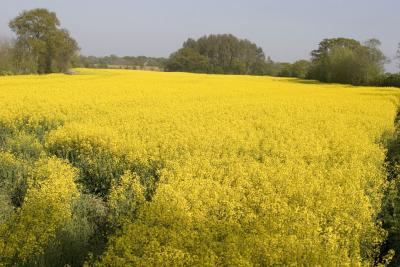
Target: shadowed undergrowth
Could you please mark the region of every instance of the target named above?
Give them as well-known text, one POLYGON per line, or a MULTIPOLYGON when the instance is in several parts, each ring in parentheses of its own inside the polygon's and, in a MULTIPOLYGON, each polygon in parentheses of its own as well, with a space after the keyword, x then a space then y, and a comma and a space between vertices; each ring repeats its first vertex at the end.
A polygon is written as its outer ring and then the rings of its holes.
POLYGON ((386 241, 382 244, 381 251, 381 259, 385 257, 392 258, 388 263, 389 266, 399 266, 400 262, 400 109, 399 109, 394 123, 396 128, 394 135, 387 144, 386 165, 387 175, 387 179, 389 183, 388 187, 386 190, 382 206, 381 218, 383 223, 382 225, 388 234, 386 241))

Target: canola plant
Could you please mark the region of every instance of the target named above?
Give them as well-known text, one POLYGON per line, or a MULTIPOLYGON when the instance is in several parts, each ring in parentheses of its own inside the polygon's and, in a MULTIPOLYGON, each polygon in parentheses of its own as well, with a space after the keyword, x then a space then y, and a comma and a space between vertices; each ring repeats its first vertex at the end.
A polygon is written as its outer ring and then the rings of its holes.
POLYGON ((384 167, 386 144, 393 133, 400 93, 394 89, 321 84, 285 78, 150 72, 138 71, 77 69, 77 75, 16 76, 0 77, 0 266, 83 266, 211 266, 348 266, 371 265, 375 264, 386 235, 379 219, 383 196, 388 184, 384 167))

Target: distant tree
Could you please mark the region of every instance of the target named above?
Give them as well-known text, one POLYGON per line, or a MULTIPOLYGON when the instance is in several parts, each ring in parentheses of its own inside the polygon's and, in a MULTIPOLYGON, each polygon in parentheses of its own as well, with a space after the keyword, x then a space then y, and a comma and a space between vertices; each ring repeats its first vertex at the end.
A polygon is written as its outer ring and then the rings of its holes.
POLYGON ((269 57, 268 57, 264 64, 263 73, 263 75, 276 76, 284 77, 287 75, 288 71, 288 65, 290 65, 290 63, 282 62, 275 62, 269 57))
POLYGON ((329 64, 327 71, 327 81, 330 82, 360 84, 359 77, 358 77, 361 72, 361 64, 358 63, 357 58, 356 51, 347 47, 334 47, 327 56, 329 64))
POLYGON ((382 53, 379 48, 380 42, 376 39, 369 40, 363 44, 353 39, 341 38, 336 38, 332 39, 324 39, 319 45, 319 49, 311 51, 312 59, 310 69, 307 76, 310 78, 325 82, 334 82, 354 84, 356 85, 363 84, 367 84, 376 79, 384 70, 383 66, 386 61, 386 57, 382 53))
POLYGON ((54 36, 55 38, 53 42, 56 48, 54 52, 54 56, 53 63, 58 71, 65 72, 69 69, 71 63, 78 49, 78 45, 76 41, 72 38, 70 36, 68 31, 64 29, 60 29, 54 36))
POLYGON ((13 44, 11 40, 4 39, 0 39, 0 75, 9 74, 13 73, 13 63, 12 59, 13 51, 13 44))
POLYGON ((282 77, 292 77, 292 65, 290 63, 284 62, 280 62, 279 64, 278 62, 280 70, 278 74, 277 75, 277 76, 282 77))
POLYGON ((262 49, 255 44, 245 39, 240 39, 230 34, 221 34, 217 35, 212 35, 204 36, 196 40, 190 38, 183 43, 183 48, 172 54, 166 65, 166 70, 193 71, 193 67, 199 65, 203 68, 195 68, 196 72, 224 73, 227 74, 252 74, 261 75, 266 73, 267 65, 265 55, 262 49), (207 61, 208 66, 205 70, 203 65, 207 61), (171 69, 171 66, 178 66, 179 64, 180 68, 171 69), (193 64, 187 61, 187 60, 194 60, 193 64), (177 59, 180 60, 178 65, 177 59))
POLYGON ((292 64, 292 77, 296 77, 304 79, 305 78, 306 78, 308 72, 311 64, 308 60, 298 60, 292 64))
POLYGON ((208 58, 200 54, 195 50, 191 48, 181 48, 176 52, 171 55, 170 58, 166 64, 166 69, 169 71, 179 71, 196 72, 205 73, 209 72, 210 67, 208 58))
POLYGON ((50 73, 56 71, 64 71, 67 69, 71 59, 78 49, 76 41, 69 35, 68 31, 59 27, 60 23, 55 13, 47 10, 39 8, 23 12, 14 19, 10 21, 9 26, 13 32, 15 32, 17 36, 15 51, 15 56, 17 68, 22 72, 27 72, 50 73))
POLYGON ((278 64, 273 61, 270 57, 267 57, 266 61, 265 61, 263 74, 272 76, 276 76, 279 72, 280 70, 278 66, 277 66, 278 64))
POLYGON ((309 72, 309 77, 317 80, 329 82, 330 78, 329 76, 330 72, 330 63, 328 57, 333 49, 336 47, 350 47, 354 48, 359 45, 359 42, 351 39, 339 38, 334 39, 325 39, 319 43, 319 48, 311 52, 312 60, 312 65, 309 72))
POLYGON ((384 64, 389 62, 389 60, 380 49, 381 43, 378 39, 373 38, 364 42, 365 51, 362 52, 364 65, 366 74, 366 79, 368 83, 374 80, 380 75, 384 73, 384 64))
POLYGON ((160 70, 164 68, 165 58, 160 58, 141 56, 125 56, 121 57, 114 55, 107 56, 103 57, 85 56, 79 55, 81 56, 74 56, 72 62, 74 66, 84 67, 91 68, 113 68, 136 69, 140 69, 148 67, 160 70))
POLYGON ((376 86, 393 87, 399 87, 400 89, 400 73, 386 73, 384 74, 379 76, 376 80, 372 82, 372 85, 376 86))
POLYGON ((276 75, 276 76, 285 77, 295 77, 304 79, 306 77, 310 67, 310 62, 306 60, 298 60, 292 64, 290 63, 275 63, 279 69, 279 71, 276 75))

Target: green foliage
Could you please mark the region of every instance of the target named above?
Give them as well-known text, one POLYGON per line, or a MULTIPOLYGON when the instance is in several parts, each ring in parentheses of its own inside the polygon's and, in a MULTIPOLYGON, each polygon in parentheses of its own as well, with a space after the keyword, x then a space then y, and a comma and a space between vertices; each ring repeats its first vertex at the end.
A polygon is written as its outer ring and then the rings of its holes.
POLYGON ((51 41, 52 46, 54 47, 52 69, 61 72, 66 72, 71 66, 71 62, 76 53, 78 49, 78 45, 76 41, 72 38, 71 38, 69 33, 66 29, 61 29, 56 32, 53 37, 55 39, 51 41))
POLYGON ((11 204, 15 207, 20 207, 24 200, 27 188, 27 182, 28 174, 31 168, 30 164, 23 160, 19 159, 12 154, 8 152, 0 152, 0 188, 4 194, 6 194, 10 204, 11 204))
POLYGON ((295 62, 294 62, 291 67, 291 71, 292 77, 305 78, 306 78, 307 75, 310 67, 310 62, 306 60, 299 60, 295 62))
POLYGON ((14 70, 13 57, 13 49, 14 44, 9 40, 0 40, 0 76, 3 75, 9 75, 13 74, 14 70))
POLYGON ((394 254, 390 263, 390 266, 399 266, 400 262, 400 152, 400 126, 399 121, 400 115, 399 110, 397 116, 395 123, 396 123, 396 131, 393 136, 389 141, 387 145, 388 149, 386 157, 386 162, 387 178, 389 182, 386 192, 382 207, 381 215, 383 223, 383 228, 388 231, 388 237, 381 249, 381 254, 382 256, 394 254))
POLYGON ((106 243, 107 217, 107 210, 106 205, 102 200, 86 194, 82 194, 77 198, 73 199, 72 204, 72 213, 71 218, 65 220, 63 224, 56 233, 56 237, 50 242, 47 245, 42 256, 38 260, 41 266, 82 266, 89 255, 100 255, 106 243))
POLYGON ((309 71, 310 66, 310 62, 306 60, 298 60, 292 64, 290 63, 271 63, 275 65, 276 70, 274 75, 272 76, 287 77, 295 77, 303 79, 306 78, 309 71))
POLYGON ((183 48, 172 54, 166 64, 166 71, 183 71, 192 72, 213 73, 236 74, 244 74, 261 75, 266 73, 266 65, 265 56, 263 50, 255 44, 245 39, 240 39, 230 34, 224 34, 214 35, 210 35, 201 37, 197 40, 189 39, 183 44, 183 48))
POLYGON ((119 57, 115 55, 112 55, 103 57, 87 56, 81 56, 73 58, 73 62, 72 63, 74 67, 97 68, 115 68, 138 69, 148 69, 163 70, 166 59, 162 58, 139 56, 138 57, 130 56, 119 57))
POLYGON ((206 73, 210 71, 209 61, 207 57, 202 55, 195 50, 191 48, 181 48, 176 52, 171 55, 166 65, 166 69, 169 71, 183 71, 197 73, 195 72, 202 73, 206 73))
POLYGON ((372 83, 372 85, 386 87, 390 87, 388 86, 395 87, 399 87, 400 89, 400 73, 395 74, 387 73, 388 74, 379 75, 372 83))
POLYGON ((336 38, 332 39, 324 39, 319 45, 318 49, 312 51, 312 62, 310 70, 308 74, 308 78, 314 79, 325 82, 349 83, 350 84, 357 85, 368 84, 374 81, 383 71, 383 65, 386 60, 386 58, 379 49, 380 42, 378 40, 374 39, 369 40, 363 45, 356 40, 344 38, 336 38))
POLYGON ((39 8, 28 11, 25 11, 9 22, 9 26, 13 32, 17 35, 17 39, 15 47, 15 55, 16 67, 19 72, 26 73, 41 73, 62 72, 68 69, 71 59, 78 49, 76 41, 70 37, 68 31, 59 28, 60 23, 55 13, 51 12, 46 9, 39 8))

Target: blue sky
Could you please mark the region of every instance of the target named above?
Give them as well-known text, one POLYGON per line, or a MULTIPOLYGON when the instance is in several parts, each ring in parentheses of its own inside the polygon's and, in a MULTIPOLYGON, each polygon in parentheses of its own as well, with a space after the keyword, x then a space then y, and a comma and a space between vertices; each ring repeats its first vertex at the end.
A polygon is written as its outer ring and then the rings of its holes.
MULTIPOLYGON (((250 0, 203 0, 199 1, 181 0, 149 0, 145 1, 125 0, 2 0, 0 11, 0 36, 12 36, 7 25, 9 20, 25 9, 44 7, 56 12, 63 26, 68 29, 80 45, 82 54, 102 56, 111 54, 128 55, 167 56, 181 46, 182 42, 189 37, 197 37, 211 33, 231 33, 242 38, 247 38, 261 46, 266 54, 276 61, 293 61, 303 58, 309 58, 310 50, 316 48, 320 39, 332 37, 350 37, 362 41, 373 37, 381 40, 383 50, 387 56, 393 57, 400 38, 400 0, 250 0)), ((396 70, 393 63, 386 67, 391 71, 396 70)))

